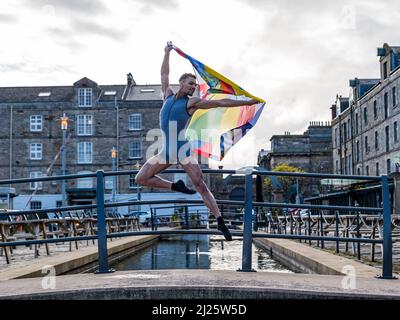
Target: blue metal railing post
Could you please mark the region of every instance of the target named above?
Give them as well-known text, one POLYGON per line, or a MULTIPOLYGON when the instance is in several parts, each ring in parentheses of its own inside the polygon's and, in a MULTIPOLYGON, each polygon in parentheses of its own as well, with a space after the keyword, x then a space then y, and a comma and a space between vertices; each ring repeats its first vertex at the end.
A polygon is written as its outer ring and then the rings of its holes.
POLYGON ((95 273, 108 273, 114 271, 109 269, 108 264, 107 242, 106 233, 106 221, 104 201, 104 171, 99 169, 96 173, 97 186, 96 189, 97 219, 98 235, 98 252, 99 270, 95 273))
POLYGON ((382 269, 383 273, 380 278, 387 279, 393 279, 392 270, 392 242, 391 219, 391 209, 389 195, 389 190, 388 179, 387 175, 381 175, 382 190, 383 212, 383 262, 382 269))
MULTIPOLYGON (((339 214, 337 209, 335 212, 335 236, 338 237, 339 237, 339 214)), ((336 253, 339 253, 339 241, 336 241, 336 253)))
POLYGON ((253 212, 252 193, 253 189, 252 184, 252 174, 251 170, 250 172, 246 172, 245 179, 245 202, 244 225, 243 238, 242 261, 242 271, 246 272, 255 271, 252 268, 252 210, 253 212))
POLYGON ((185 216, 185 228, 188 229, 189 229, 189 219, 188 208, 186 204, 184 208, 185 216))

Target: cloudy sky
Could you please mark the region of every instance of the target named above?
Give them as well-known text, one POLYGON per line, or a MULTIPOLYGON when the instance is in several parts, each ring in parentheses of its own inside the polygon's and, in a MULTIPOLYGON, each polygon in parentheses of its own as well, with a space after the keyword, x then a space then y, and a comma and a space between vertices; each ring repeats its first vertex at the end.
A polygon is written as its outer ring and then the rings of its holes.
MULTIPOLYGON (((127 72, 131 72, 138 84, 160 84, 159 72, 165 44, 170 40, 184 51, 228 77, 253 94, 267 100, 267 105, 256 127, 232 149, 222 164, 227 168, 235 168, 245 165, 255 165, 259 149, 270 149, 270 136, 286 132, 303 133, 310 121, 330 121, 330 105, 338 94, 349 95, 348 79, 380 77, 376 48, 386 43, 393 46, 400 45, 400 12, 396 1, 349 1, 229 0, 204 0, 200 1, 176 0, 1 0, 0 5, 0 26, 2 42, 0 48, 0 86, 68 85, 85 76, 100 84, 125 84, 127 72)), ((193 71, 188 62, 173 52, 171 56, 171 82, 176 83, 181 73, 193 71)))

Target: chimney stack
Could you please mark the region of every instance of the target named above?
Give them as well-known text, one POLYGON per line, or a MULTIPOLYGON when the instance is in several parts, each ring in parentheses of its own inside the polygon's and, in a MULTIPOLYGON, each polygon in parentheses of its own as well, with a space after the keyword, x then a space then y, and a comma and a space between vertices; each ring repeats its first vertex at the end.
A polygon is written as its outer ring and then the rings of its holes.
POLYGON ((332 105, 330 109, 331 109, 332 120, 336 118, 337 114, 336 107, 336 105, 332 105))
POLYGON ((127 85, 136 85, 136 84, 131 73, 128 73, 127 76, 127 85))

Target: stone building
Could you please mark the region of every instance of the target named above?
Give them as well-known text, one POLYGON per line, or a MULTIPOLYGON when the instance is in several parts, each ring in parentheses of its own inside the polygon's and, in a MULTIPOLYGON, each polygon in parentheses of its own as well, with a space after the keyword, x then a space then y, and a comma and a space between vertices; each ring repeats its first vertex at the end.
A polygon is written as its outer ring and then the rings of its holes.
MULTIPOLYGON (((147 159, 146 152, 162 137, 151 135, 152 129, 159 129, 159 112, 162 105, 161 85, 137 85, 130 72, 127 76, 127 83, 122 85, 100 85, 88 78, 82 78, 70 86, 4 87, 0 87, 0 149, 3 155, 0 164, 0 179, 12 179, 50 175, 60 175, 62 171, 60 154, 63 139, 60 121, 64 114, 69 118, 66 134, 66 174, 88 173, 101 169, 105 171, 138 169, 147 159), (117 158, 113 160, 110 153, 114 147, 117 151, 117 158)), ((18 184, 13 185, 19 195, 35 195, 30 207, 42 207, 45 198, 51 198, 52 206, 61 204, 61 181, 18 184)), ((67 187, 68 204, 92 203, 95 196, 94 179, 87 178, 76 180, 69 180, 67 187)), ((116 192, 119 196, 142 193, 151 193, 155 191, 145 188, 138 189, 132 176, 120 176, 117 182, 116 192)), ((113 177, 106 177, 105 186, 106 192, 110 194, 113 187, 113 177)), ((173 180, 182 178, 190 183, 185 174, 175 174, 174 176, 164 176, 173 180)), ((207 162, 202 159, 204 166, 208 167, 207 162)), ((178 86, 173 84, 173 90, 177 90, 178 86)))
POLYGON ((271 151, 260 150, 258 158, 258 165, 268 170, 273 170, 277 165, 285 163, 299 168, 306 172, 330 173, 332 169, 331 144, 331 126, 329 122, 311 122, 306 131, 301 135, 293 135, 287 132, 283 135, 273 135, 270 140, 271 142, 271 151))
POLYGON ((331 108, 332 112, 332 136, 334 173, 341 174, 374 175, 387 174, 399 171, 400 161, 400 144, 398 128, 400 123, 399 92, 400 84, 400 47, 391 47, 385 43, 382 48, 378 48, 377 53, 379 57, 380 77, 376 79, 356 79, 350 80, 351 93, 350 97, 337 96, 335 103, 331 108))
MULTIPOLYGON (((306 172, 313 173, 331 173, 332 169, 331 123, 327 122, 321 122, 311 121, 306 131, 301 135, 293 135, 286 131, 284 135, 273 135, 270 140, 271 142, 271 150, 267 151, 262 149, 259 153, 258 158, 258 165, 270 171, 274 170, 275 167, 280 164, 287 164, 301 169, 306 172)), ((319 181, 308 183, 302 187, 303 196, 308 196, 319 193, 319 181)))

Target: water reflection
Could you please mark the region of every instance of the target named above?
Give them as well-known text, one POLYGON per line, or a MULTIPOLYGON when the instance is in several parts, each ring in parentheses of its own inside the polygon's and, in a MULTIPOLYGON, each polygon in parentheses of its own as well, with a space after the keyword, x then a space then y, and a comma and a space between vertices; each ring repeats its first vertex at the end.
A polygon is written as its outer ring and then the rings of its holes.
MULTIPOLYGON (((180 235, 164 238, 153 245, 113 265, 112 268, 119 270, 182 269, 202 269, 225 270, 239 270, 242 266, 242 240, 236 240, 229 242, 223 241, 220 236, 208 235, 180 235)), ((266 252, 252 244, 252 268, 258 271, 292 272, 270 258, 266 252)))

